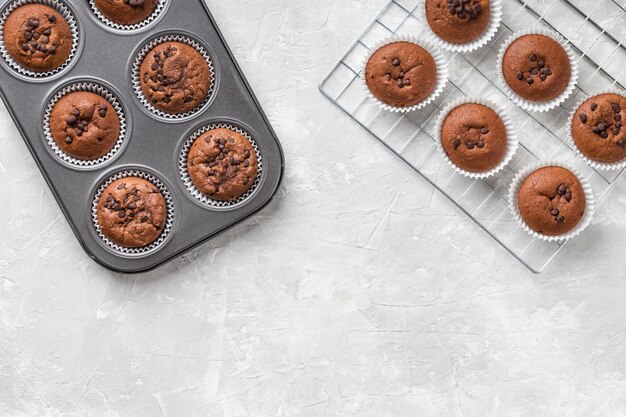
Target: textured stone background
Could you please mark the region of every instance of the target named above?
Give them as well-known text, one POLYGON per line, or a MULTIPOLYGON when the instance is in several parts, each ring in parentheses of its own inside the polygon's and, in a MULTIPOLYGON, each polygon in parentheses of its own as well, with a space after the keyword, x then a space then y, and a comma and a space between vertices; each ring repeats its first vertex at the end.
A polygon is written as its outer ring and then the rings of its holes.
POLYGON ((531 274, 453 206, 318 93, 317 84, 336 59, 387 0, 207 0, 210 7, 284 144, 288 172, 278 197, 263 213, 156 272, 131 277, 110 273, 88 259, 73 236, 4 107, 0 111, 0 417, 99 416, 225 416, 447 416, 626 416, 626 387, 625 188, 622 183, 589 236, 568 247, 541 276, 531 274))

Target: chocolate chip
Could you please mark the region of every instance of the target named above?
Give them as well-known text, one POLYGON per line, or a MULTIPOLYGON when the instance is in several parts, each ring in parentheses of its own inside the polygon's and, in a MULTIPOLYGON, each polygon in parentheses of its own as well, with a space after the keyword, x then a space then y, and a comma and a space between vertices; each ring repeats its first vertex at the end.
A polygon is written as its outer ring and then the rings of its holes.
POLYGON ((529 85, 532 85, 534 81, 534 79, 532 78, 527 78, 527 80, 526 80, 529 85))
POLYGON ((558 216, 559 214, 559 210, 557 208, 553 208, 550 213, 554 216, 558 216))
POLYGON ((476 145, 479 149, 485 148, 483 147, 485 146, 483 141, 479 140, 476 145))
POLYGON ((459 146, 460 146, 462 142, 460 138, 456 138, 453 142, 453 145, 456 150, 459 146))
POLYGON ((410 86, 411 84, 410 80, 406 79, 405 81, 404 79, 404 85, 406 86, 410 86))
POLYGON ((561 196, 564 195, 567 189, 566 185, 562 184, 558 187, 557 193, 561 196))
POLYGON ((529 57, 530 61, 535 62, 537 60, 537 56, 535 54, 531 54, 529 57))
POLYGON ((396 83, 399 88, 403 88, 404 86, 404 84, 402 80, 400 79, 399 78, 396 82, 396 83))
POLYGON ((398 76, 398 78, 403 79, 405 75, 404 72, 401 71, 398 76))
POLYGON ((582 123, 586 123, 587 121, 587 115, 585 113, 581 113, 579 116, 580 120, 582 123))
POLYGON ((613 103, 612 106, 613 111, 617 113, 619 113, 621 110, 620 105, 617 103, 613 103))
POLYGON ((544 68, 545 64, 546 63, 542 60, 537 63, 537 64, 539 68, 544 68))
POLYGON ((398 58, 396 58, 392 61, 392 65, 395 66, 399 66, 401 62, 398 58))
POLYGON ((556 219, 557 223, 560 224, 564 223, 565 222, 565 218, 562 216, 558 216, 556 219))
POLYGON ((626 147, 626 139, 623 139, 618 142, 618 145, 623 148, 626 147))
POLYGON ((55 23, 56 21, 56 17, 54 15, 50 15, 49 17, 48 15, 48 21, 51 23, 55 23))
POLYGON ((620 131, 620 129, 619 129, 615 127, 615 128, 612 129, 612 132, 614 135, 618 135, 620 131))
POLYGON ((519 80, 523 80, 524 78, 524 76, 522 72, 517 72, 516 77, 519 80))
POLYGON ((137 204, 133 203, 129 203, 131 204, 128 204, 128 208, 132 210, 136 209, 137 208, 137 204))
POLYGON ((567 202, 570 202, 572 198, 572 194, 571 191, 568 191, 565 195, 564 197, 567 202))
POLYGON ((117 186, 117 190, 121 190, 125 188, 126 184, 124 183, 122 183, 117 186))
POLYGON ((473 142, 468 142, 466 146, 467 146, 467 148, 471 150, 471 148, 472 150, 475 146, 473 142))
POLYGON ((596 103, 592 103, 591 106, 591 110, 594 111, 598 108, 598 104, 596 103))
POLYGON ((606 127, 604 123, 599 123, 597 126, 597 128, 601 131, 605 130, 606 127))
POLYGON ((614 118, 615 121, 618 122, 622 120, 622 118, 621 113, 620 115, 619 113, 615 115, 614 118))
POLYGON ((44 34, 42 35, 49 36, 51 35, 51 29, 49 28, 47 29, 42 32, 44 34))
POLYGON ((531 69, 530 72, 533 75, 537 75, 539 71, 539 69, 535 67, 531 69))
POLYGON ((247 160, 244 160, 243 165, 244 167, 248 167, 250 164, 249 160, 245 159, 247 160))
POLYGON ((600 137, 605 139, 608 138, 608 134, 607 131, 603 131, 600 133, 600 137))
POLYGON ((148 221, 148 217, 145 216, 141 218, 141 223, 144 223, 148 221))
POLYGON ((72 144, 73 140, 70 136, 66 136, 65 141, 68 144, 72 144))
POLYGON ((489 133, 489 129, 487 127, 483 127, 482 129, 481 127, 481 134, 485 135, 489 133))
POLYGON ((389 81, 392 79, 392 75, 389 73, 388 72, 385 76, 386 80, 389 81))
POLYGON ((76 124, 77 120, 77 117, 73 115, 71 115, 66 119, 66 123, 70 125, 72 125, 76 124))

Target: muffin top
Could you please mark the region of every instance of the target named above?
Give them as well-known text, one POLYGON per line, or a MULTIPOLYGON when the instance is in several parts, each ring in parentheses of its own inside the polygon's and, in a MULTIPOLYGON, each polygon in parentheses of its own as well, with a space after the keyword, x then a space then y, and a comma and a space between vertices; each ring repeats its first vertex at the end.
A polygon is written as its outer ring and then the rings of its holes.
POLYGON ((581 183, 574 173, 564 168, 555 166, 550 166, 538 169, 529 175, 523 182, 518 193, 518 205, 520 214, 525 223, 536 232, 548 236, 558 236, 567 233, 576 227, 585 213, 586 205, 586 197, 581 183))
POLYGON ((159 238, 164 229, 167 215, 167 208, 165 200, 159 189, 147 180, 137 177, 127 177, 114 182, 105 189, 99 201, 98 208, 98 220, 101 231, 109 240, 123 247, 136 248, 147 246, 159 238))
POLYGON ((502 65, 503 75, 510 88, 521 97, 529 101, 544 102, 555 99, 565 91, 571 78, 571 64, 567 53, 558 42, 547 36, 543 35, 532 34, 523 36, 513 41, 504 54, 502 65))
POLYGON ((457 44, 463 44, 471 42, 479 38, 487 28, 489 24, 491 16, 490 4, 489 0, 426 0, 426 17, 429 25, 433 32, 442 39, 447 42, 457 44))
POLYGON ((13 59, 26 69, 36 72, 45 72, 53 70, 64 64, 70 56, 73 42, 71 30, 68 23, 63 16, 51 7, 41 4, 28 4, 19 7, 10 13, 5 23, 3 34, 6 48, 13 59))
POLYGON ((248 139, 238 132, 225 128, 217 128, 206 132, 196 139, 189 152, 187 166, 190 177, 194 185, 202 192, 214 200, 225 201, 234 201, 244 195, 253 185, 258 174, 258 164, 256 152, 248 139))
POLYGON ((496 167, 506 155, 508 145, 506 128, 500 116, 492 109, 482 104, 467 103, 454 108, 445 118, 442 126, 441 139, 443 148, 450 161, 461 169, 470 172, 486 172, 496 167))
POLYGON ((118 141, 120 134, 120 121, 117 113, 108 100, 95 93, 83 91, 69 93, 62 97, 53 107, 50 117, 50 126, 52 137, 61 150, 72 157, 82 160, 92 160, 100 158, 110 152, 118 141))
POLYGON ((366 83, 373 95, 385 103, 395 107, 410 107, 423 101, 433 92, 437 81, 437 69, 435 61, 429 52, 420 46, 411 42, 400 41, 388 44, 377 50, 368 61, 365 71, 366 83))
POLYGON ((207 61, 196 49, 186 44, 178 42, 167 42, 158 45, 151 50, 142 62, 140 70, 142 91, 149 102, 156 108, 170 114, 182 114, 193 110, 205 100, 213 81, 207 61))
POLYGON ((617 94, 602 94, 587 99, 576 111, 572 123, 572 136, 576 145, 584 155, 593 160, 605 163, 617 163, 626 157, 626 129, 622 128, 623 119, 626 115, 626 98, 617 94))
POLYGON ((139 23, 149 17, 154 11, 158 3, 158 0, 95 0, 96 5, 103 15, 113 22, 123 25, 131 25, 139 23))

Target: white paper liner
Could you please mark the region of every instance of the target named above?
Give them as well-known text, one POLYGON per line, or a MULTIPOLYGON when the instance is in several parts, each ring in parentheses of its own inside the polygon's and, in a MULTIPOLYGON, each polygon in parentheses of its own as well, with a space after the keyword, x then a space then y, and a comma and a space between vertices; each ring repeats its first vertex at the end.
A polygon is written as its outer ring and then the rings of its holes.
POLYGON ((111 20, 102 13, 96 4, 94 0, 89 0, 90 6, 95 16, 106 25, 116 30, 127 32, 134 31, 144 28, 156 21, 160 14, 165 8, 167 0, 159 0, 156 5, 155 9, 152 14, 142 21, 134 24, 127 25, 115 22, 111 20))
MULTIPOLYGON (((572 128, 575 115, 580 106, 590 99, 597 96, 605 94, 615 94, 626 98, 626 93, 618 89, 610 89, 595 93, 589 96, 584 98, 578 102, 569 116, 567 126, 567 141, 570 147, 575 151, 576 155, 592 168, 600 170, 620 170, 626 167, 626 157, 620 161, 612 163, 601 163, 603 162, 593 160, 586 156, 577 146, 572 135, 572 128)), ((626 123, 625 119, 623 123, 626 123)))
POLYGON ((56 156, 68 164, 78 167, 96 167, 103 164, 115 156, 122 147, 126 137, 126 120, 123 108, 118 100, 107 88, 92 82, 79 82, 68 86, 57 92, 47 106, 45 111, 43 124, 44 134, 46 141, 56 156), (52 136, 50 123, 51 113, 54 107, 60 99, 68 94, 80 91, 84 91, 93 93, 99 95, 110 103, 114 109, 118 117, 120 125, 120 132, 119 137, 113 148, 105 155, 99 158, 92 160, 82 160, 72 157, 60 148, 52 136))
POLYGON ((437 146, 441 155, 448 163, 448 165, 458 173, 466 177, 476 179, 482 179, 490 177, 494 175, 500 171, 510 162, 518 148, 519 144, 516 130, 504 109, 496 103, 487 99, 466 97, 456 100, 444 108, 440 114, 435 127, 437 146), (450 160, 443 147, 441 135, 443 124, 450 112, 461 105, 472 103, 483 105, 495 111, 500 117, 505 126, 507 138, 507 150, 503 158, 498 165, 489 171, 481 172, 472 172, 461 169, 450 160))
POLYGON ((589 226, 593 218, 595 211, 595 198, 589 183, 581 174, 569 165, 554 161, 538 162, 527 166, 518 172, 512 183, 509 193, 509 207, 514 217, 520 226, 530 234, 536 238, 546 241, 562 241, 570 239, 578 235, 589 226), (519 211, 518 202, 518 196, 519 190, 524 180, 533 172, 541 168, 551 166, 555 166, 567 169, 573 173, 579 180, 583 188, 586 199, 586 207, 583 216, 577 226, 566 234, 555 236, 549 236, 538 233, 530 228, 524 221, 519 211))
POLYGON ((204 109, 209 102, 214 92, 215 80, 215 72, 212 60, 205 48, 194 40, 186 36, 180 35, 164 35, 152 40, 142 48, 134 62, 132 72, 132 82, 134 90, 142 105, 147 108, 150 112, 166 120, 181 120, 186 119, 198 113, 204 109), (211 76, 211 84, 203 101, 194 109, 188 112, 179 114, 171 114, 163 111, 153 106, 148 99, 144 96, 141 85, 141 64, 149 52, 157 46, 166 42, 180 42, 195 48, 204 58, 208 64, 211 76))
POLYGON ((182 147, 179 158, 179 169, 182 181, 189 193, 198 201, 207 206, 215 208, 223 208, 230 207, 241 204, 249 198, 256 190, 260 182, 263 166, 262 156, 256 142, 247 132, 236 126, 225 123, 216 123, 207 125, 195 131, 185 142, 182 147), (252 145, 255 151, 257 160, 258 168, 257 176, 253 184, 250 188, 244 195, 233 201, 222 201, 212 199, 197 188, 189 176, 187 164, 189 151, 194 143, 200 136, 208 131, 219 128, 225 128, 236 132, 244 136, 252 145))
POLYGON ((70 10, 61 1, 55 0, 15 0, 4 7, 0 21, 0 54, 9 66, 20 74, 24 76, 35 78, 45 78, 59 73, 68 68, 75 56, 78 48, 79 35, 76 21, 70 10), (72 36, 72 47, 69 55, 66 61, 58 67, 46 72, 38 72, 27 69, 13 59, 6 47, 4 40, 4 26, 9 15, 19 7, 28 4, 40 4, 48 6, 54 9, 62 15, 67 22, 70 28, 72 36))
POLYGON ((382 40, 373 46, 369 53, 365 58, 362 65, 362 75, 361 79, 362 85, 368 97, 377 103, 379 107, 388 111, 406 113, 417 110, 422 108, 437 98, 443 91, 448 80, 448 70, 447 63, 443 54, 440 49, 435 46, 433 42, 409 35, 396 35, 382 40), (432 56, 435 62, 437 70, 437 78, 435 87, 432 92, 426 99, 415 105, 407 107, 395 107, 385 103, 372 94, 367 84, 365 74, 365 69, 371 57, 377 50, 386 45, 394 42, 410 42, 418 45, 427 50, 432 56))
POLYGON ((528 111, 545 112, 556 107, 565 101, 571 95, 575 88, 578 77, 578 66, 574 52, 567 40, 557 33, 548 29, 542 28, 537 28, 516 32, 504 42, 498 54, 497 63, 497 67, 498 79, 508 97, 520 107, 528 111), (544 102, 536 102, 524 99, 512 90, 504 78, 503 69, 503 61, 504 55, 509 46, 517 39, 527 35, 544 35, 556 41, 562 46, 569 58, 571 69, 571 76, 568 84, 564 91, 557 97, 552 100, 544 102))
POLYGON ((125 170, 113 175, 98 187, 92 205, 92 220, 97 233, 104 243, 114 251, 124 255, 145 255, 150 254, 162 247, 170 235, 174 224, 175 209, 172 197, 165 184, 153 175, 141 170, 125 170), (148 245, 140 248, 129 248, 118 245, 105 236, 101 230, 98 218, 98 207, 101 196, 107 187, 114 182, 120 179, 129 177, 138 177, 147 180, 160 190, 165 200, 167 208, 166 222, 160 236, 155 241, 148 245))
POLYGON ((479 49, 493 39, 499 28, 501 22, 502 12, 502 7, 501 0, 490 0, 490 20, 488 25, 480 37, 470 42, 462 44, 457 44, 446 41, 433 32, 429 24, 426 15, 426 1, 424 0, 419 4, 419 13, 423 19, 427 24, 430 34, 429 39, 433 41, 436 45, 445 50, 453 52, 466 53, 479 49))

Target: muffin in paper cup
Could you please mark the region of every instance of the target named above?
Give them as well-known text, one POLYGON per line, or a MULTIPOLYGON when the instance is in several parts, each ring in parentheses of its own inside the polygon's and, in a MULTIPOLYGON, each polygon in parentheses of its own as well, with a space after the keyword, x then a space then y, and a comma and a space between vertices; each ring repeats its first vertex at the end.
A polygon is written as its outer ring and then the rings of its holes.
POLYGON ((263 162, 260 150, 256 142, 249 133, 239 127, 226 123, 213 123, 204 126, 194 131, 183 143, 178 160, 178 164, 181 181, 188 192, 194 199, 203 205, 212 208, 231 208, 240 205, 249 199, 258 188, 261 179, 263 168, 263 162), (188 171, 188 156, 191 148, 198 138, 208 131, 221 128, 228 129, 238 133, 245 137, 253 147, 256 155, 258 170, 257 175, 252 185, 246 193, 237 199, 232 201, 225 201, 213 199, 198 189, 192 180, 188 171))
POLYGON ((150 41, 141 48, 133 64, 131 79, 134 91, 140 102, 149 112, 164 120, 182 121, 194 116, 202 111, 206 108, 214 94, 216 82, 216 72, 214 67, 213 60, 206 48, 202 46, 199 42, 185 35, 177 35, 173 34, 160 36, 150 41), (192 47, 199 52, 208 64, 211 77, 211 83, 204 99, 197 107, 192 110, 185 113, 177 114, 168 113, 153 106, 143 93, 141 82, 141 66, 143 61, 152 50, 159 45, 168 42, 179 42, 192 47))
POLYGON ((367 96, 381 108, 388 111, 406 113, 420 109, 433 101, 441 94, 445 87, 448 80, 448 67, 443 53, 433 42, 414 36, 406 35, 400 36, 395 36, 386 38, 374 45, 363 61, 362 66, 362 78, 361 76, 362 85, 367 96), (397 42, 409 42, 417 45, 423 48, 432 56, 436 66, 437 72, 435 86, 429 96, 420 102, 414 105, 405 107, 398 107, 390 105, 382 101, 374 95, 368 87, 365 72, 368 63, 373 54, 382 47, 397 42))
POLYGON ((577 111, 585 102, 594 97, 606 94, 613 94, 621 96, 626 99, 626 94, 624 91, 617 89, 611 89, 598 92, 585 97, 576 104, 568 119, 567 128, 567 144, 575 151, 576 155, 592 168, 598 170, 620 170, 626 167, 626 158, 613 163, 606 163, 594 160, 585 155, 577 146, 574 140, 572 130, 575 116, 577 111))
POLYGON ((527 166, 519 171, 513 180, 509 192, 509 206, 513 216, 520 226, 528 233, 534 237, 544 241, 556 242, 568 240, 578 235, 589 226, 595 213, 595 198, 589 183, 579 172, 567 164, 555 161, 549 161, 545 162, 538 162, 527 166), (577 225, 571 230, 565 234, 554 236, 545 235, 537 232, 530 228, 523 219, 520 213, 518 203, 518 194, 524 180, 535 171, 545 167, 559 167, 564 168, 570 171, 577 177, 581 184, 584 192, 586 201, 585 212, 577 225))
POLYGON ((98 186, 92 204, 92 221, 98 235, 104 244, 110 249, 119 254, 129 256, 143 256, 151 254, 161 248, 169 239, 174 226, 175 212, 175 208, 173 198, 165 184, 154 175, 140 169, 128 169, 114 174, 109 177, 98 186), (100 199, 107 187, 116 181, 127 177, 137 177, 145 180, 153 184, 162 194, 166 204, 167 213, 164 227, 158 238, 153 242, 146 246, 137 248, 124 247, 112 241, 102 232, 98 218, 98 208, 100 199))
POLYGON ((513 102, 524 110, 540 112, 545 112, 554 108, 561 104, 571 95, 575 88, 578 78, 578 69, 576 57, 573 50, 566 39, 557 33, 548 29, 542 28, 537 28, 516 32, 504 42, 498 54, 497 63, 497 67, 498 79, 505 93, 513 102), (568 84, 565 89, 560 95, 553 99, 548 101, 542 102, 528 100, 523 98, 513 91, 505 79, 503 71, 503 59, 506 52, 510 45, 516 40, 527 35, 544 35, 556 41, 563 48, 569 59, 571 71, 571 75, 568 84))
POLYGON ((44 115, 43 127, 45 140, 52 151, 59 159, 75 168, 93 168, 98 167, 113 159, 119 152, 126 142, 127 130, 125 113, 123 108, 116 96, 107 88, 99 84, 92 82, 78 82, 69 85, 57 92, 49 102, 46 108, 44 115), (117 114, 120 126, 120 131, 118 139, 114 146, 107 154, 96 159, 88 160, 83 160, 75 158, 68 154, 60 148, 53 137, 50 124, 52 111, 55 105, 65 96, 71 93, 81 91, 88 92, 96 94, 109 102, 117 114))
POLYGON ((502 5, 501 0, 490 0, 490 18, 489 23, 481 35, 475 40, 465 43, 459 44, 446 41, 437 35, 431 28, 428 22, 426 11, 426 1, 424 0, 419 4, 419 14, 428 27, 430 34, 429 39, 433 41, 437 46, 447 51, 463 53, 474 51, 482 47, 492 40, 497 32, 501 22, 502 14, 502 5))
POLYGON ((128 33, 142 29, 154 23, 160 16, 168 4, 168 0, 160 0, 158 1, 154 11, 145 19, 140 22, 133 24, 122 24, 113 21, 103 14, 96 4, 94 0, 89 0, 90 7, 95 16, 107 26, 118 31, 128 33))
POLYGON ((456 100, 451 103, 443 109, 438 118, 435 129, 436 144, 442 158, 447 161, 448 165, 458 173, 468 178, 477 179, 483 179, 488 178, 496 174, 500 171, 510 162, 518 148, 519 144, 516 131, 505 110, 495 102, 487 99, 466 97, 456 100), (441 134, 444 122, 450 113, 459 106, 472 103, 482 105, 491 109, 499 116, 503 123, 506 131, 507 138, 507 149, 501 161, 493 168, 487 171, 481 172, 473 172, 462 169, 453 162, 449 158, 443 147, 441 134))
POLYGON ((9 67, 14 70, 20 75, 26 77, 39 80, 59 74, 68 68, 75 60, 79 44, 79 32, 77 22, 71 10, 62 2, 58 0, 15 0, 7 3, 2 9, 2 14, 0 17, 0 54, 9 67), (6 46, 4 36, 5 23, 12 12, 22 6, 31 4, 37 4, 47 6, 57 11, 66 21, 70 29, 72 38, 72 46, 68 58, 60 65, 52 70, 39 72, 28 69, 13 59, 6 46))

